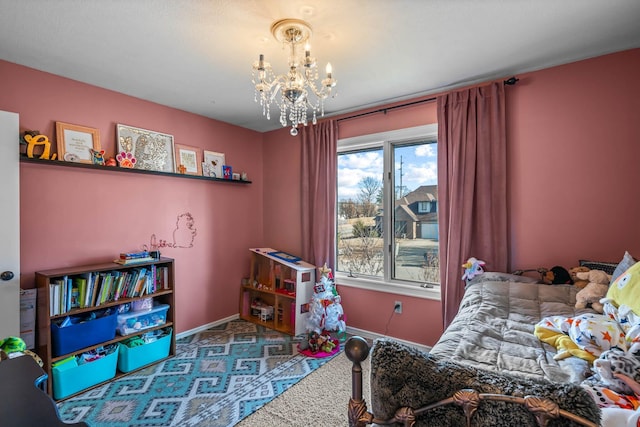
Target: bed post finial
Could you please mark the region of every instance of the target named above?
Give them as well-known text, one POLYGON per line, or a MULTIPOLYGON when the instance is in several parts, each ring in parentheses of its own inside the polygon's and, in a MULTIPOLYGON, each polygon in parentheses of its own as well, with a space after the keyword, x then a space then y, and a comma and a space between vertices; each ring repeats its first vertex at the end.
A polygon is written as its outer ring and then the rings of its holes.
POLYGON ((372 422, 372 415, 367 412, 366 403, 363 399, 362 392, 362 370, 361 363, 368 357, 370 348, 366 340, 358 336, 350 337, 345 346, 345 353, 348 359, 353 363, 352 370, 352 395, 349 402, 348 411, 349 427, 361 427, 372 422))

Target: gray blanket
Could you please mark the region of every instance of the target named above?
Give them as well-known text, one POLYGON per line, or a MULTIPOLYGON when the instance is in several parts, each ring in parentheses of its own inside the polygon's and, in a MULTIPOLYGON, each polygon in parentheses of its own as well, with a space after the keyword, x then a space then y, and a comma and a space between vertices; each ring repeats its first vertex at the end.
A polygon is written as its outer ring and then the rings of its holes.
POLYGON ((530 278, 497 273, 485 273, 474 278, 468 285, 457 315, 431 351, 434 355, 445 357, 452 361, 495 372, 502 372, 527 378, 546 379, 553 382, 566 382, 579 383, 590 374, 590 365, 587 361, 574 357, 559 361, 554 360, 555 348, 540 341, 534 334, 534 325, 544 317, 558 315, 569 317, 592 311, 588 309, 578 309, 574 307, 577 288, 569 285, 548 285, 536 283, 530 278))

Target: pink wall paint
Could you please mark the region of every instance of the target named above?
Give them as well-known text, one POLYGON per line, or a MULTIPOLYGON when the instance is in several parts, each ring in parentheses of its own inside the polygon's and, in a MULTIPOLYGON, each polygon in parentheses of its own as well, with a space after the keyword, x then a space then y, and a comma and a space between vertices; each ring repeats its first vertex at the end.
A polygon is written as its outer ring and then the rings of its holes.
POLYGON ((178 216, 188 212, 193 216, 197 231, 192 248, 163 248, 162 254, 176 259, 176 331, 180 332, 201 326, 237 313, 239 279, 247 275, 249 267, 248 247, 262 245, 262 188, 263 151, 261 134, 224 123, 6 62, 0 61, 0 109, 20 113, 20 131, 37 129, 55 141, 55 120, 97 128, 100 132, 102 147, 110 157, 115 153, 115 124, 121 123, 174 135, 174 142, 226 153, 226 161, 237 171, 246 171, 253 184, 245 185, 211 182, 167 176, 128 174, 21 163, 21 287, 34 287, 34 272, 38 270, 110 260, 121 251, 135 249, 149 243, 151 234, 172 242, 178 216))
MULTIPOLYGON (((521 79, 516 86, 507 88, 507 124, 509 173, 510 251, 510 269, 556 265, 573 266, 582 258, 619 261, 626 250, 640 257, 640 227, 636 224, 640 214, 640 198, 636 197, 640 180, 640 131, 636 123, 640 114, 640 82, 635 75, 640 67, 640 48, 517 76, 521 79)), ((429 345, 433 344, 442 332, 440 302, 341 286, 337 283, 349 326, 429 345), (403 300, 403 313, 388 322, 387 309, 397 299, 403 300)), ((435 102, 339 122, 339 138, 344 138, 437 122, 435 102)), ((290 149, 292 139, 287 133, 279 131, 265 134, 267 152, 278 152, 277 161, 289 164, 299 164, 300 150, 290 149)), ((265 194, 275 201, 287 194, 299 194, 299 171, 289 171, 286 189, 277 179, 278 169, 265 168, 265 194)), ((274 230, 284 214, 290 229, 300 228, 300 218, 276 204, 265 217, 265 236, 275 239, 274 230)))
POLYGON ((507 132, 510 168, 509 191, 511 247, 511 265, 513 269, 555 265, 574 266, 580 258, 620 261, 626 249, 640 258, 640 199, 637 195, 640 181, 640 129, 637 124, 640 113, 640 83, 636 74, 640 67, 640 48, 521 75, 519 84, 507 89, 507 132))
POLYGON ((301 137, 291 137, 288 127, 279 130, 270 132, 264 134, 264 192, 263 196, 264 214, 264 224, 269 224, 264 229, 264 240, 266 245, 283 251, 299 255, 301 254, 301 219, 300 215, 301 197, 300 183, 301 177, 300 159, 301 155, 301 137))

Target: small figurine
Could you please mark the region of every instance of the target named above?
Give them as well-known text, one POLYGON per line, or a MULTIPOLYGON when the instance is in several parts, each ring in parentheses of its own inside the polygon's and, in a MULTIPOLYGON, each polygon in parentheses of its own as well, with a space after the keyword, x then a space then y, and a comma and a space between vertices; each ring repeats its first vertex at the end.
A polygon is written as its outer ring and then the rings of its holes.
POLYGON ((92 159, 92 163, 96 165, 104 165, 105 163, 104 156, 105 150, 97 150, 91 149, 92 159))

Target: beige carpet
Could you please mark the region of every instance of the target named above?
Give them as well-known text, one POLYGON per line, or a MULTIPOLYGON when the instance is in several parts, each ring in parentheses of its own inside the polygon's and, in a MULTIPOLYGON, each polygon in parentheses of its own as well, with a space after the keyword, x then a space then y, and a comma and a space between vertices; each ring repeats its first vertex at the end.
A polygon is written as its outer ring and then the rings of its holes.
MULTIPOLYGON (((239 427, 297 427, 305 425, 312 426, 317 425, 337 427, 342 426, 348 426, 347 411, 349 399, 351 395, 351 374, 352 364, 347 358, 343 351, 321 367, 313 372, 276 398, 248 417, 235 425, 239 427)), ((368 357, 362 365, 363 371, 363 395, 368 403, 370 392, 369 383, 370 365, 368 357)))

